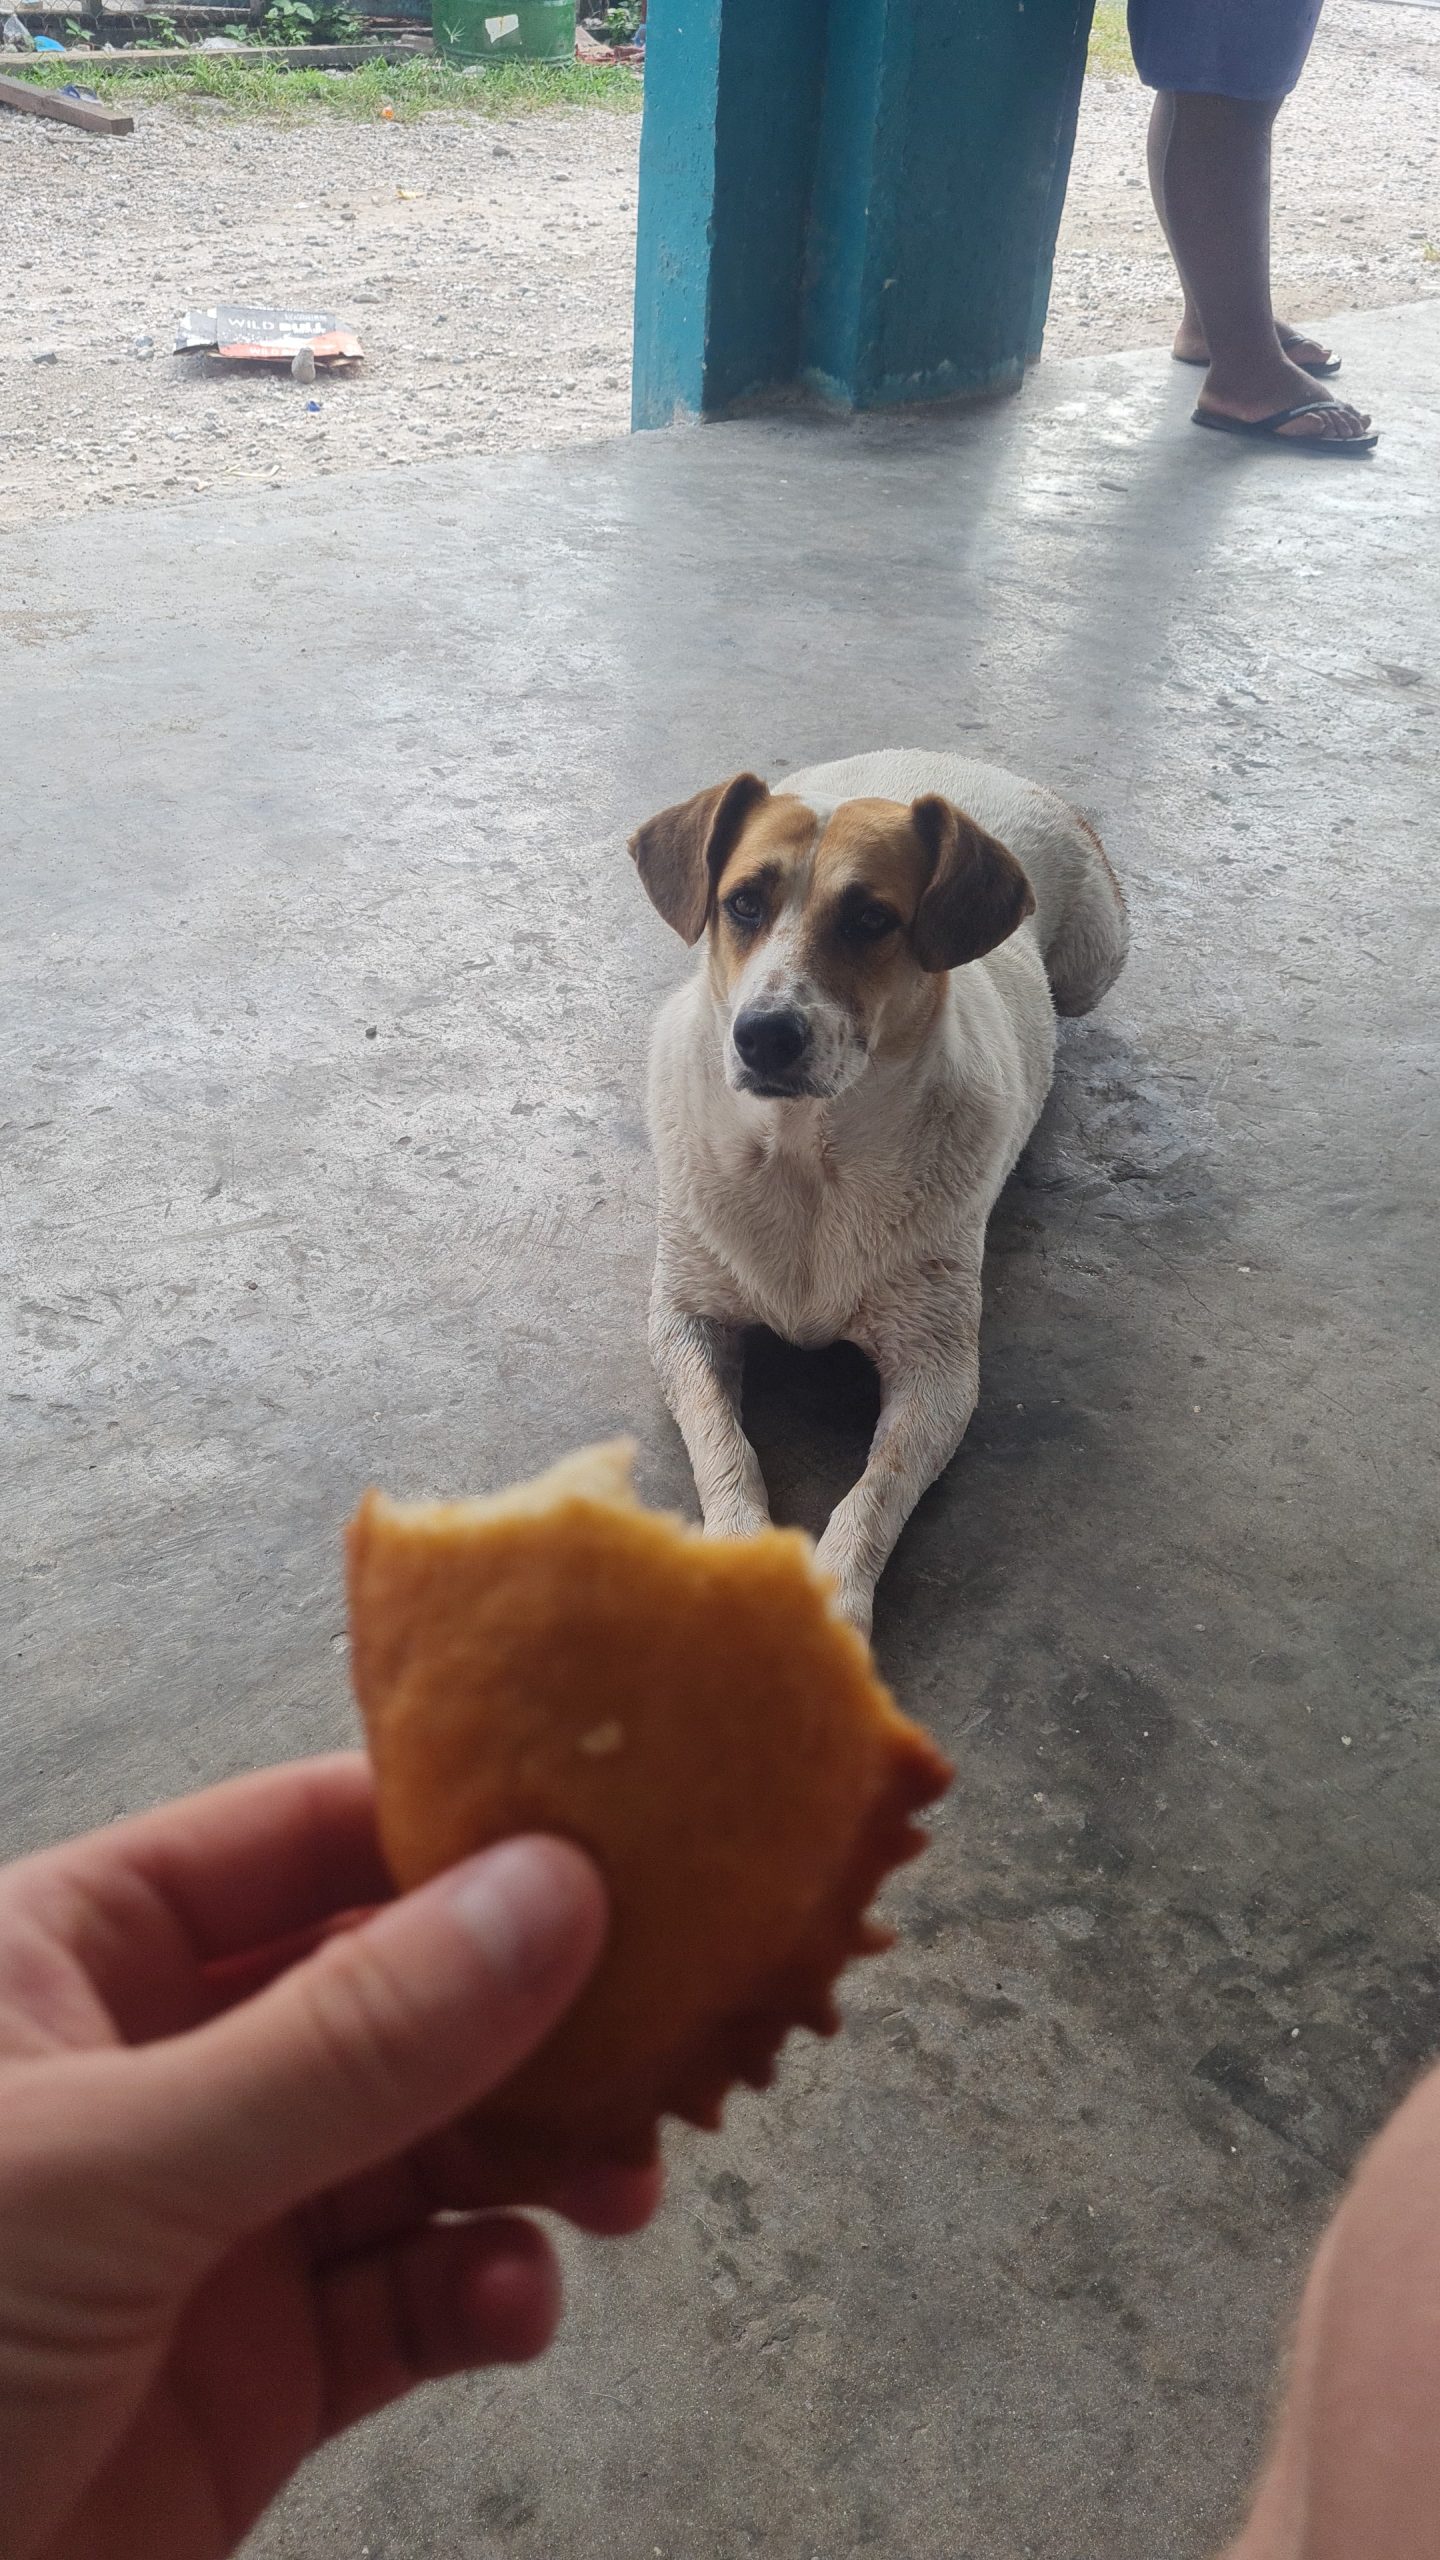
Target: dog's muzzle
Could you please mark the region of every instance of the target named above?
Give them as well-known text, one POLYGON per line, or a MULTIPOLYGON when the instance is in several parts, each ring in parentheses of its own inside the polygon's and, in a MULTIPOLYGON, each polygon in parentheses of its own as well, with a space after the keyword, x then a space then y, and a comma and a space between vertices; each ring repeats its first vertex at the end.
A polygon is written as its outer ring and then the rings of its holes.
POLYGON ((731 1026, 731 1040, 742 1071, 742 1088, 758 1095, 779 1098, 796 1096, 804 1091, 812 1044, 811 1026, 804 1014, 794 1008, 750 1006, 738 1013, 731 1026))

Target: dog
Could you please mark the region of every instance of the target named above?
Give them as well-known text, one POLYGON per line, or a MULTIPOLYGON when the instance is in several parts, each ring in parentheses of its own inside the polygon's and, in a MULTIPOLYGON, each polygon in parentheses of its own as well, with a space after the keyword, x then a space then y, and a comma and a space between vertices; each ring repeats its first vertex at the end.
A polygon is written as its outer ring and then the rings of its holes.
POLYGON ((705 941, 700 967, 660 1011, 650 1053, 649 1120, 659 1179, 659 1222, 649 1339, 662 1389, 688 1449, 707 1532, 739 1537, 769 1524, 767 1488, 740 1419, 744 1329, 762 1324, 798 1346, 852 1341, 878 1368, 883 1402, 864 1473, 832 1514, 817 1547, 846 1617, 868 1634, 877 1581, 917 1500, 953 1457, 977 1402, 982 1253, 988 1215, 1042 1108, 1052 1079, 1057 1015, 1088 1012, 1118 977, 1129 945, 1125 902, 1098 835, 1061 798, 1001 770, 947 754, 886 750, 800 771, 774 789, 747 771, 647 820, 629 845, 651 903, 688 946, 705 941))

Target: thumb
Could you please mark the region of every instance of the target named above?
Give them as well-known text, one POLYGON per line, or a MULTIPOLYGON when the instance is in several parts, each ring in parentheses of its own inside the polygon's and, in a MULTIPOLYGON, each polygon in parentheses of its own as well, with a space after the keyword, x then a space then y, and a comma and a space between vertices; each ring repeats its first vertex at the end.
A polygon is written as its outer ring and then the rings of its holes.
POLYGON ((597 1960, 607 1926, 604 1890, 591 1861, 565 1840, 532 1838, 507 1842, 465 1862, 324 1945, 257 1996, 199 2030, 134 2055, 144 2127, 132 2125, 174 2211, 215 2252, 311 2196, 386 2159, 446 2123, 500 2083, 531 2053, 573 2000, 597 1960))

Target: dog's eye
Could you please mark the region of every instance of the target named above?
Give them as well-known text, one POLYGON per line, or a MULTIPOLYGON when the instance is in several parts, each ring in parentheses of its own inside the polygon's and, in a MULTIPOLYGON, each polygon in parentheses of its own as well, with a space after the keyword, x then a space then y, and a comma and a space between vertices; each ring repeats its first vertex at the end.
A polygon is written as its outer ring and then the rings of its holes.
POLYGON ((724 901, 726 912, 732 922, 743 929, 752 929, 761 922, 763 914, 763 901, 758 891, 748 888, 739 888, 724 901))
POLYGON ((899 919, 892 909, 876 901, 868 900, 856 906, 847 919, 850 930, 860 938, 869 941, 877 941, 898 927, 899 919))

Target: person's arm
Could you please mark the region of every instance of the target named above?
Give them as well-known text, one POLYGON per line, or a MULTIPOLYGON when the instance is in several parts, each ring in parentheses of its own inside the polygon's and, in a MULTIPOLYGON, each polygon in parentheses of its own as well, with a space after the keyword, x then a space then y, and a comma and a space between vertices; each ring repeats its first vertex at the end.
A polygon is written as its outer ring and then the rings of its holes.
POLYGON ((1248 2523, 1225 2560, 1440 2560, 1440 2071, 1425 2078, 1365 2154, 1317 2252, 1304 2294, 1273 2443, 1248 2523))

